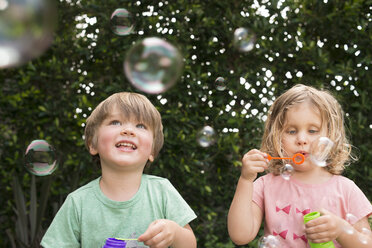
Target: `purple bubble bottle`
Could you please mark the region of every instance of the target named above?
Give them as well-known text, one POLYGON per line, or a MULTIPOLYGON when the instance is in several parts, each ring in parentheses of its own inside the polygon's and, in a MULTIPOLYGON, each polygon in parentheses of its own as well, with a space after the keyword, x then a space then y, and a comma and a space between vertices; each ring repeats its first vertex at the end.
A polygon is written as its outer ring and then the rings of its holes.
POLYGON ((121 240, 113 238, 107 238, 106 241, 105 245, 101 248, 126 248, 126 242, 123 240, 121 240))

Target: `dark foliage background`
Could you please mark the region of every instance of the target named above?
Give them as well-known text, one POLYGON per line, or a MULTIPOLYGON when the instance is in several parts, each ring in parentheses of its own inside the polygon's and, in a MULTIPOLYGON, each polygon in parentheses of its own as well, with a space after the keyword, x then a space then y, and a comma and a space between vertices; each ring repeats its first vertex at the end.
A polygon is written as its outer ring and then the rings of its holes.
MULTIPOLYGON (((12 177, 17 178, 25 196, 25 214, 31 215, 36 195, 41 199, 43 192, 49 192, 49 198, 43 215, 39 237, 49 224, 68 193, 98 176, 99 172, 85 148, 82 136, 86 118, 97 104, 112 93, 122 91, 140 92, 129 83, 123 72, 123 62, 126 53, 133 43, 146 37, 156 36, 167 40, 180 50, 185 60, 183 74, 175 86, 163 94, 147 95, 162 114, 165 134, 165 144, 159 157, 147 172, 169 178, 198 215, 198 219, 191 223, 198 240, 198 247, 235 247, 229 239, 226 224, 226 217, 240 171, 240 160, 243 153, 260 144, 263 122, 270 103, 277 96, 294 84, 301 83, 331 90, 345 110, 349 134, 360 160, 347 168, 344 174, 356 182, 372 201, 372 170, 369 165, 372 158, 372 116, 371 111, 372 73, 371 21, 372 0, 344 1, 291 0, 283 1, 204 1, 198 0, 138 1, 94 0, 68 1, 60 0, 58 4, 58 26, 52 46, 41 56, 19 67, 0 70, 0 207, 0 247, 10 247, 12 242, 19 242, 22 226, 16 226, 15 222, 21 211, 17 206, 13 192, 16 187, 12 177), (24 169, 24 153, 28 144, 34 139, 44 139, 54 146, 58 155, 59 167, 52 176, 35 178, 36 193, 31 190, 32 178, 24 169), (125 8, 135 16, 136 33, 126 36, 117 36, 110 30, 110 15, 117 8, 125 8), (249 27, 257 36, 256 46, 251 52, 243 53, 234 48, 232 43, 234 30, 239 27, 249 27), (205 125, 213 126, 219 137, 215 145, 206 148, 200 147, 196 141, 196 132, 205 125), (217 91, 213 82, 220 76, 225 78, 228 88, 224 91, 217 91), (85 23, 93 18, 97 19, 85 28, 86 36, 77 36, 83 30, 78 28, 77 23, 85 23)), ((256 242, 252 243, 243 247, 256 247, 256 242)))

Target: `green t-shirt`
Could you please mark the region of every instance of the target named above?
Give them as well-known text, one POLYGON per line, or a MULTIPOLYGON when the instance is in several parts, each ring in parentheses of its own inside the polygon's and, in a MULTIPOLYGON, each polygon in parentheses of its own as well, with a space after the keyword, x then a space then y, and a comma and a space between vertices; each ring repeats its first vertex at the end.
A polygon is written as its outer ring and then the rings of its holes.
MULTIPOLYGON (((168 219, 174 221, 183 227, 197 217, 194 212, 173 186, 167 179, 159 177, 142 174, 141 184, 139 190, 130 200, 122 202, 113 201, 106 197, 102 192, 99 185, 100 177, 94 180, 84 186, 69 194, 49 227, 42 240, 41 245, 46 248, 73 248, 77 247, 94 248, 100 248, 104 245, 107 238, 137 238, 146 231, 150 223, 157 219, 168 219)), ((127 248, 147 247, 142 243, 135 241, 127 241, 127 248)))

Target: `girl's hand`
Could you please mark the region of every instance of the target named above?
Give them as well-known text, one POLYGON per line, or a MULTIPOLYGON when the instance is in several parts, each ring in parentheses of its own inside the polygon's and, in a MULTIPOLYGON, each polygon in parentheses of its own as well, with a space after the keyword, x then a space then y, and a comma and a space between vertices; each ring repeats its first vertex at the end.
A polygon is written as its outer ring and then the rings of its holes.
POLYGON ((152 248, 166 248, 172 245, 174 241, 175 235, 178 225, 174 222, 170 220, 164 219, 158 219, 160 220, 156 220, 150 224, 146 231, 142 235, 138 237, 138 241, 142 242, 146 245, 152 248))
POLYGON ((260 151, 256 149, 252 149, 243 156, 242 163, 241 177, 246 180, 253 181, 257 178, 257 173, 264 172, 264 170, 268 168, 268 164, 269 162, 267 158, 267 154, 260 151))
POLYGON ((334 240, 339 237, 339 236, 343 231, 343 226, 345 225, 344 220, 330 212, 324 209, 320 210, 321 216, 306 223, 305 226, 305 232, 308 239, 313 243, 322 243, 334 240))

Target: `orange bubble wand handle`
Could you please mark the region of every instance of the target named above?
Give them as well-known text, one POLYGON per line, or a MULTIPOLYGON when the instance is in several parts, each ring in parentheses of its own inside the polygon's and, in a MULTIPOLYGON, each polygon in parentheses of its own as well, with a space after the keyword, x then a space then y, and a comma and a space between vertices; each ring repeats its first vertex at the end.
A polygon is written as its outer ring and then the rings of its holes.
POLYGON ((305 156, 304 155, 300 153, 296 153, 293 157, 273 157, 268 154, 266 155, 268 155, 267 159, 270 161, 272 159, 283 159, 292 160, 295 164, 299 164, 298 165, 303 163, 305 159, 305 156), (300 160, 295 159, 298 158, 299 156, 300 160))

